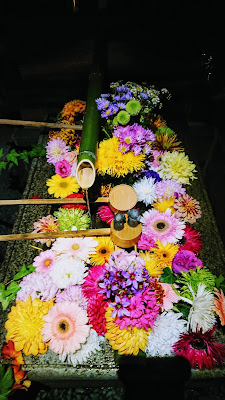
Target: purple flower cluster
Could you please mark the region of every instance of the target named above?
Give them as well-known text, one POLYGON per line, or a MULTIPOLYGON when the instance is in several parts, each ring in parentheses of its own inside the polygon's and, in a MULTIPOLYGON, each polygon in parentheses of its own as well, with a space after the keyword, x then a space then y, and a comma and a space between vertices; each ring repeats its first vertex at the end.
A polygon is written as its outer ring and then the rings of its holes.
POLYGON ((134 125, 119 126, 114 129, 113 135, 120 140, 119 149, 121 153, 125 153, 131 151, 136 155, 143 153, 147 155, 151 153, 151 147, 149 143, 155 140, 154 133, 150 129, 146 129, 136 123, 132 124, 134 125))
POLYGON ((151 177, 155 179, 155 183, 158 182, 162 181, 162 177, 161 179, 159 175, 156 171, 149 169, 151 170, 144 171, 144 176, 148 177, 146 178, 151 178, 151 177))
POLYGON ((101 94, 101 96, 95 100, 97 105, 97 109, 102 112, 101 113, 101 117, 107 119, 111 116, 116 114, 117 112, 126 108, 126 103, 133 98, 132 92, 124 85, 122 85, 117 87, 117 92, 115 95, 105 94, 101 94))

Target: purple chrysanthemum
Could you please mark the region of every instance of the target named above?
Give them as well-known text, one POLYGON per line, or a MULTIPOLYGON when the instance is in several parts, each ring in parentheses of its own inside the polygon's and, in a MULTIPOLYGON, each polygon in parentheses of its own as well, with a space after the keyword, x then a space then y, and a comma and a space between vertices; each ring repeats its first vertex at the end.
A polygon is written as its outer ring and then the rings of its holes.
POLYGON ((46 272, 33 272, 23 278, 19 285, 21 288, 17 294, 16 300, 20 300, 25 301, 27 300, 28 296, 31 296, 31 300, 38 298, 44 301, 48 301, 55 297, 59 290, 57 286, 53 282, 50 276, 46 277, 46 272))
POLYGON ((202 262, 192 251, 186 250, 180 250, 174 257, 172 264, 173 271, 176 273, 180 273, 182 271, 188 272, 191 269, 195 269, 198 267, 203 267, 203 263, 202 262))
POLYGON ((172 179, 165 179, 158 182, 156 184, 156 192, 157 198, 161 200, 164 198, 168 198, 173 197, 177 195, 181 195, 185 193, 186 192, 185 188, 183 188, 181 184, 172 179))
POLYGON ((77 285, 71 285, 61 292, 56 294, 56 302, 71 301, 76 301, 79 306, 84 309, 87 309, 87 299, 84 297, 81 286, 77 285))

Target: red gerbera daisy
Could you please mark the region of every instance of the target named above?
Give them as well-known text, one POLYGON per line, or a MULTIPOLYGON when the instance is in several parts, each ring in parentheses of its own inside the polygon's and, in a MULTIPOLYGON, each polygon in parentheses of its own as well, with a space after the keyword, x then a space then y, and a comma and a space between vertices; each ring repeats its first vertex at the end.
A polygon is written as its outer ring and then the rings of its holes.
POLYGON ((96 332, 100 335, 104 336, 107 330, 106 329, 106 320, 105 315, 106 309, 108 306, 107 298, 105 296, 96 294, 90 298, 88 302, 87 313, 88 313, 89 323, 96 332))
POLYGON ((192 368, 196 368, 197 367, 201 370, 205 368, 212 369, 220 365, 224 362, 225 356, 225 347, 223 344, 213 341, 217 338, 213 334, 216 328, 216 327, 204 333, 200 331, 181 334, 179 341, 175 343, 173 347, 175 355, 180 356, 187 358, 190 363, 192 368))
POLYGON ((85 281, 82 285, 82 290, 85 297, 89 299, 93 296, 95 295, 99 295, 100 289, 98 286, 98 284, 100 280, 100 278, 103 273, 104 269, 105 269, 103 265, 98 265, 94 266, 89 269, 87 277, 86 276, 85 281))
POLYGON ((192 228, 192 227, 187 225, 184 230, 184 235, 180 242, 179 250, 189 250, 197 254, 200 253, 200 252, 202 248, 202 241, 200 232, 196 229, 192 228))
MULTIPOLYGON (((68 209, 75 208, 75 209, 77 208, 81 209, 85 211, 89 210, 88 209, 87 205, 83 204, 66 204, 62 206, 62 208, 66 208, 68 209)), ((71 194, 65 197, 68 198, 78 198, 82 199, 85 197, 81 194, 77 193, 72 193, 74 194, 71 194)))

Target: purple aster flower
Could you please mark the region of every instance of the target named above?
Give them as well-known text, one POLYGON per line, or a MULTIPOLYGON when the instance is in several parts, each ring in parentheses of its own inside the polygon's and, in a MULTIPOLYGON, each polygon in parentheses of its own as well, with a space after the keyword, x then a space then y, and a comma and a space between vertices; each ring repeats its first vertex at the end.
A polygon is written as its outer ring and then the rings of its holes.
POLYGON ((180 250, 174 257, 172 263, 172 268, 175 273, 179 273, 182 271, 189 272, 190 269, 195 269, 198 267, 203 267, 203 263, 202 262, 192 251, 186 250, 180 250))
POLYGON ((140 95, 140 97, 144 99, 148 99, 148 94, 143 92, 141 92, 140 95))
POLYGON ((118 147, 119 151, 124 154, 125 153, 129 151, 131 146, 125 142, 120 142, 120 143, 118 147))
POLYGON ((127 92, 129 89, 124 85, 120 85, 122 86, 118 86, 117 89, 118 92, 127 92))
POLYGON ((109 107, 110 103, 109 101, 103 98, 100 98, 96 100, 97 108, 99 111, 107 109, 109 107))
POLYGON ((129 307, 130 301, 125 297, 123 297, 115 296, 115 302, 111 303, 109 303, 109 307, 110 306, 114 309, 111 315, 112 318, 116 317, 123 317, 124 315, 129 316, 130 314, 130 313, 127 309, 128 305, 129 307))
POLYGON ((134 146, 133 144, 131 151, 133 151, 134 154, 137 155, 141 154, 142 150, 142 146, 140 145, 135 144, 134 146))
POLYGON ((133 265, 131 265, 128 269, 127 271, 123 271, 122 273, 124 278, 126 279, 125 284, 126 287, 130 286, 136 290, 138 289, 138 282, 142 282, 143 281, 142 270, 140 269, 134 269, 133 265))
POLYGON ((151 147, 147 144, 145 144, 143 148, 143 152, 145 155, 149 155, 151 151, 151 147))
POLYGON ((148 179, 149 178, 151 177, 155 179, 155 183, 158 182, 160 182, 162 179, 156 171, 152 170, 149 170, 144 172, 144 177, 145 175, 148 179))
POLYGON ((151 142, 155 140, 155 136, 153 132, 149 129, 146 129, 146 139, 147 141, 151 141, 151 142))
POLYGON ((117 105, 118 109, 121 109, 119 110, 124 109, 126 108, 126 104, 123 102, 118 102, 117 105))

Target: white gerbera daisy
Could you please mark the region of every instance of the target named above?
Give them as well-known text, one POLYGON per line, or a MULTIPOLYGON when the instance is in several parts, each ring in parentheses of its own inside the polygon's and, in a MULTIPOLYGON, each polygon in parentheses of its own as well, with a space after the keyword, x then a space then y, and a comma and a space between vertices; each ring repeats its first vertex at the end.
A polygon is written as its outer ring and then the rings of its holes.
POLYGON ((216 316, 213 310, 214 305, 213 300, 214 296, 212 292, 206 290, 206 286, 202 282, 198 286, 197 295, 193 290, 191 286, 189 286, 191 292, 194 300, 185 299, 190 301, 187 301, 192 304, 188 317, 188 328, 195 332, 201 329, 203 333, 210 329, 212 329, 216 322, 216 316))
POLYGON ((155 189, 155 182, 154 178, 150 177, 150 178, 145 177, 134 183, 133 188, 136 192, 137 193, 138 201, 143 201, 145 204, 147 206, 151 204, 156 200, 155 189))
POLYGON ((101 350, 101 346, 99 345, 106 339, 102 336, 97 334, 95 330, 91 329, 86 341, 84 344, 81 344, 81 349, 72 354, 68 354, 64 353, 60 354, 59 357, 60 361, 65 362, 66 358, 68 364, 72 364, 74 367, 79 364, 82 364, 87 361, 88 358, 94 353, 101 350))
POLYGON ((82 284, 87 273, 88 268, 84 262, 80 258, 69 255, 63 255, 58 261, 57 260, 49 273, 53 281, 57 286, 58 288, 62 289, 66 288, 70 285, 77 285, 82 284))
POLYGON ((164 312, 160 315, 158 317, 152 330, 149 334, 148 339, 148 343, 145 349, 146 355, 154 357, 157 356, 163 357, 166 356, 171 356, 173 353, 173 345, 178 341, 181 334, 187 332, 187 321, 182 318, 182 313, 176 313, 172 311, 164 312))
POLYGON ((79 237, 75 238, 58 238, 53 244, 52 248, 56 253, 56 258, 59 258, 58 259, 65 254, 70 255, 76 257, 78 257, 84 261, 87 262, 89 261, 89 255, 90 255, 96 252, 96 250, 97 242, 91 237, 85 237, 77 238, 79 237))

